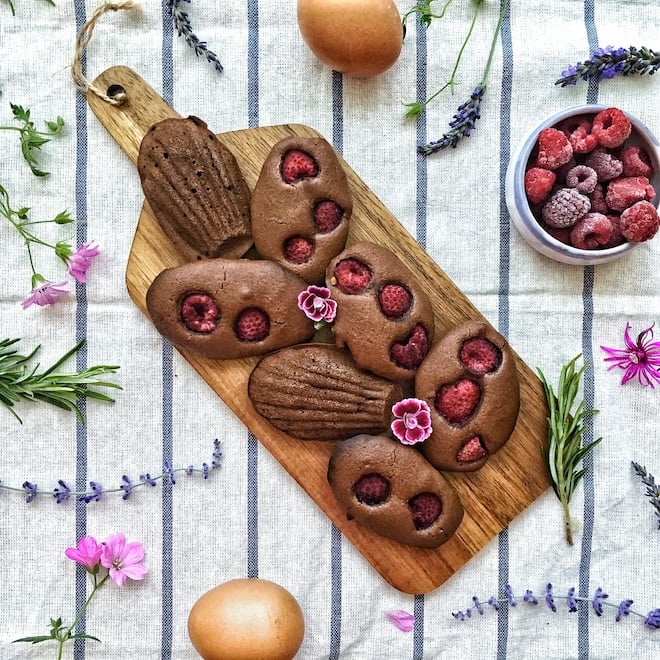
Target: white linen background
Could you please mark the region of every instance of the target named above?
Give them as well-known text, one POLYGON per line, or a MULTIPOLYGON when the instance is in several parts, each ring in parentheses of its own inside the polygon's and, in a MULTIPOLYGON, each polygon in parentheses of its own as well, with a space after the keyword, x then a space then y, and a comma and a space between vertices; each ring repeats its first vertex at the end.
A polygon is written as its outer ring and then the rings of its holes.
MULTIPOLYGON (((660 14, 656 0, 513 1, 504 28, 511 47, 506 54, 499 40, 477 131, 456 149, 423 160, 416 155, 417 133, 438 139, 455 110, 480 79, 500 3, 488 0, 459 70, 457 91, 435 100, 419 124, 403 120, 403 103, 416 99, 416 86, 425 80, 429 95, 447 80, 472 16, 471 2, 452 3, 444 19, 434 21, 423 40, 411 26, 399 61, 389 72, 373 80, 339 79, 341 119, 333 128, 333 74, 310 55, 297 30, 294 0, 231 1, 195 0, 186 8, 198 36, 216 52, 226 70, 219 75, 178 37, 168 38, 161 2, 143 2, 140 10, 106 14, 96 28, 86 59, 90 79, 116 63, 130 66, 158 91, 162 91, 164 50, 171 42, 173 107, 182 115, 196 114, 216 132, 248 128, 251 115, 262 125, 299 122, 313 127, 331 141, 339 136, 347 162, 495 326, 507 325, 509 342, 531 367, 541 367, 553 383, 563 363, 588 347, 593 356, 594 436, 605 438, 593 455, 593 500, 585 505, 581 486, 570 507, 578 521, 593 513, 593 539, 585 545, 580 531, 572 548, 563 541, 560 505, 550 490, 513 521, 502 539, 496 539, 446 583, 422 599, 400 593, 386 583, 346 539, 340 541, 339 601, 333 601, 332 548, 337 546, 329 520, 263 447, 258 449, 258 536, 250 554, 260 576, 281 583, 298 598, 306 618, 306 634, 298 658, 393 658, 648 658, 660 656, 660 635, 632 616, 618 624, 610 607, 603 616, 568 614, 560 600, 557 613, 520 603, 502 624, 494 611, 463 624, 450 613, 470 606, 473 593, 485 599, 497 592, 501 567, 519 597, 528 587, 540 595, 549 580, 560 595, 586 575, 589 594, 602 585, 613 603, 631 597, 642 614, 660 606, 658 569, 659 531, 642 485, 629 466, 634 459, 659 476, 658 392, 633 383, 621 388, 619 373, 607 373, 599 345, 621 346, 626 320, 638 331, 660 320, 660 238, 617 262, 589 269, 559 265, 535 253, 508 225, 501 184, 509 152, 536 122, 559 109, 586 102, 587 83, 563 90, 552 84, 563 68, 590 55, 587 27, 596 33, 598 45, 659 47, 660 14), (248 90, 248 8, 258 16, 258 89, 248 90), (423 612, 414 632, 403 634, 384 618, 386 609, 423 612)), ((160 336, 129 299, 124 282, 126 262, 143 198, 135 168, 88 109, 76 124, 76 93, 69 76, 77 23, 89 17, 98 3, 15 0, 16 18, 0 4, 0 124, 12 123, 9 101, 29 107, 37 124, 61 114, 66 123, 64 134, 45 147, 40 158, 51 177, 35 180, 21 159, 15 134, 0 131, 0 180, 16 205, 31 206, 33 218, 48 218, 66 208, 87 224, 87 236, 99 243, 102 253, 90 270, 86 294, 49 308, 20 309, 31 278, 24 249, 8 224, 0 225, 0 314, 3 337, 19 337, 23 353, 41 343, 40 364, 48 365, 73 346, 82 327, 87 340, 86 364, 120 364, 115 404, 89 402, 83 438, 85 476, 109 487, 118 485, 122 474, 158 473, 163 457, 163 350, 160 336)), ((100 539, 117 530, 145 544, 149 574, 143 583, 104 587, 87 614, 86 631, 102 640, 77 649, 75 658, 195 658, 185 630, 188 611, 200 594, 224 580, 248 575, 248 435, 245 428, 176 351, 173 358, 171 438, 175 467, 209 460, 214 437, 223 441, 223 466, 208 479, 180 477, 171 492, 172 512, 164 511, 163 488, 138 489, 126 503, 113 494, 77 513, 88 533, 100 539)), ((46 633, 49 617, 74 618, 75 566, 62 552, 76 543, 76 505, 42 497, 27 505, 21 495, 0 491, 0 595, 0 658, 48 658, 54 647, 10 644, 15 637, 46 633)), ((81 436, 74 416, 44 405, 19 404, 23 426, 3 411, 0 481, 18 486, 27 479, 51 490, 59 479, 75 484, 81 436)), ((598 102, 627 109, 660 135, 657 77, 604 81, 597 90, 598 102)), ((35 250, 36 261, 45 275, 57 282, 61 267, 47 251, 35 250)), ((60 238, 66 230, 48 226, 49 236, 60 238)), ((402 13, 412 3, 397 0, 402 13)))

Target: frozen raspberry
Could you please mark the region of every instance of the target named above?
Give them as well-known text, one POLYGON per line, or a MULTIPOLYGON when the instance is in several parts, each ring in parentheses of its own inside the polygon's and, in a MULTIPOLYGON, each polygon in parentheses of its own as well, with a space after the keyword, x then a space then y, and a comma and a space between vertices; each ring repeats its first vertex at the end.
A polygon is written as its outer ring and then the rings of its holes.
POLYGON ((549 194, 556 179, 556 174, 550 170, 538 167, 533 167, 526 171, 524 179, 525 190, 528 198, 533 204, 537 204, 544 200, 549 194))
POLYGON ((568 172, 572 169, 578 164, 575 158, 571 158, 567 163, 563 165, 555 171, 557 182, 558 187, 560 187, 559 184, 565 182, 568 172))
POLYGON ((546 128, 539 133, 538 140, 538 151, 535 166, 551 170, 555 170, 570 160, 573 154, 573 150, 565 134, 560 130, 553 128, 546 128))
POLYGON ((612 233, 612 224, 608 217, 599 213, 588 213, 579 220, 572 229, 570 235, 572 245, 579 249, 591 250, 604 248, 609 243, 612 233))
POLYGON ((593 151, 586 159, 584 164, 594 170, 598 176, 598 181, 602 183, 616 178, 620 176, 623 170, 623 163, 609 152, 600 148, 593 151))
POLYGON ((590 210, 590 202, 588 198, 580 193, 574 188, 562 188, 555 192, 544 205, 542 209, 542 217, 546 224, 552 227, 559 228, 571 227, 576 221, 590 210))
POLYGON ((325 200, 316 204, 313 211, 314 222, 317 229, 320 233, 328 233, 334 230, 341 222, 343 214, 343 209, 333 201, 329 200, 325 200))
POLYGON ((371 281, 372 275, 368 266, 354 258, 350 257, 341 261, 336 265, 333 277, 331 283, 336 284, 343 293, 348 294, 358 294, 365 290, 371 281))
POLYGON ((216 302, 212 297, 207 294, 201 293, 190 293, 182 300, 180 310, 182 321, 187 328, 192 331, 207 334, 211 332, 215 329, 220 318, 220 312, 216 302))
POLYGON ((409 337, 405 342, 395 342, 390 349, 390 358, 395 364, 401 368, 409 370, 414 370, 418 368, 428 352, 429 346, 428 337, 426 331, 422 325, 417 324, 409 337))
POLYGON ((317 176, 319 171, 318 165, 312 156, 304 151, 294 149, 286 152, 283 157, 281 165, 281 174, 282 178, 286 183, 291 184, 305 178, 311 178, 317 176))
POLYGON ((609 213, 610 214, 606 214, 611 223, 612 227, 612 232, 609 240, 607 244, 602 247, 606 248, 610 248, 615 247, 622 244, 626 242, 626 240, 621 231, 621 223, 620 216, 609 213))
POLYGON ((621 232, 625 238, 632 242, 643 242, 650 239, 658 232, 660 221, 657 210, 649 201, 640 201, 623 211, 620 217, 621 232))
POLYGON ((610 210, 605 199, 605 191, 602 184, 598 183, 592 192, 589 196, 591 204, 590 211, 595 212, 602 213, 606 215, 608 214, 610 210))
POLYGON ((370 506, 374 506, 382 503, 389 497, 390 491, 390 483, 386 478, 377 473, 370 473, 360 477, 360 479, 354 484, 353 489, 355 495, 359 502, 370 506))
POLYGON ((573 149, 573 152, 577 154, 584 154, 589 152, 596 148, 598 144, 596 136, 591 133, 592 121, 590 117, 584 115, 568 118, 560 123, 557 127, 560 130, 566 135, 573 149))
POLYGON ((283 252, 286 259, 291 262, 297 264, 305 263, 311 259, 314 249, 313 243, 309 240, 301 236, 295 236, 286 240, 283 247, 283 252))
POLYGON ((257 342, 263 340, 268 336, 270 329, 270 321, 267 315, 261 309, 254 307, 243 309, 238 317, 234 326, 234 331, 237 337, 240 341, 251 342, 257 342))
POLYGON ((459 355, 461 363, 471 372, 477 374, 483 374, 490 373, 496 370, 501 363, 502 357, 500 349, 487 339, 483 337, 474 337, 465 341, 461 347, 459 355))
POLYGON ((644 177, 622 177, 609 182, 606 194, 606 201, 610 209, 617 211, 622 211, 628 207, 639 201, 647 201, 655 198, 655 191, 648 178, 644 177))
POLYGON ((440 499, 436 494, 425 492, 417 495, 408 501, 408 505, 411 510, 413 522, 417 530, 421 530, 429 528, 440 516, 442 511, 442 504, 440 499))
POLYGON ((577 165, 570 170, 566 176, 566 185, 571 188, 575 188, 579 192, 583 194, 589 194, 595 189, 598 179, 596 171, 589 167, 584 165, 577 165))
POLYGON ((641 147, 637 145, 630 145, 622 149, 619 156, 623 164, 623 176, 627 177, 634 176, 644 176, 650 179, 654 172, 653 164, 647 152, 641 147))
POLYGON ((564 244, 571 245, 570 236, 571 227, 560 228, 556 228, 543 224, 541 224, 544 230, 551 236, 558 241, 564 244))
POLYGON ((380 291, 378 295, 379 304, 383 314, 389 318, 401 318, 408 310, 412 303, 412 297, 409 291, 403 286, 396 284, 386 284, 380 291))
POLYGON ((474 436, 464 444, 457 454, 456 457, 457 462, 462 463, 469 463, 479 461, 489 454, 482 444, 481 440, 478 436, 474 436))
POLYGON ((451 424, 461 424, 471 417, 477 408, 482 396, 481 388, 478 383, 470 379, 464 378, 454 383, 442 386, 436 394, 435 402, 435 406, 438 412, 451 424))
POLYGON ((632 130, 631 122, 621 110, 617 108, 607 108, 596 115, 593 121, 592 128, 592 133, 598 141, 599 145, 608 148, 613 148, 621 146, 630 135, 632 130))

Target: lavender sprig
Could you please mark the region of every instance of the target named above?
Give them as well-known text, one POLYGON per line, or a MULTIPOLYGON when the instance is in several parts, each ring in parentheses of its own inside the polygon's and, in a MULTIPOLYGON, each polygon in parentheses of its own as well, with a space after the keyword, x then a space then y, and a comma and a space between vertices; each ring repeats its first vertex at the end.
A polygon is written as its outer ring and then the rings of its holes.
POLYGON ((561 76, 554 84, 563 87, 574 85, 581 79, 585 81, 591 79, 600 80, 613 78, 618 75, 626 76, 631 75, 653 75, 660 67, 660 53, 656 53, 651 49, 644 47, 638 49, 632 46, 628 48, 616 48, 610 45, 600 48, 594 51, 591 58, 570 66, 562 72, 561 76))
POLYGON ((649 497, 652 505, 655 509, 655 514, 658 520, 658 529, 660 529, 660 486, 656 484, 654 476, 647 471, 645 467, 633 461, 631 463, 636 474, 641 478, 642 482, 646 487, 645 495, 649 497))
MULTIPOLYGON (((616 609, 615 621, 619 622, 623 618, 631 614, 642 618, 647 626, 654 629, 660 629, 660 608, 653 609, 646 615, 642 614, 631 609, 634 600, 624 599, 617 605, 607 601, 609 596, 598 586, 592 599, 575 595, 575 588, 571 587, 568 591, 566 596, 555 595, 552 584, 548 583, 545 589, 545 594, 543 599, 548 607, 553 613, 558 611, 555 600, 562 600, 566 602, 568 612, 577 612, 577 602, 590 603, 594 612, 598 616, 602 616, 604 606, 616 609)), ((483 604, 476 595, 472 599, 474 604, 463 611, 452 613, 453 617, 461 621, 471 618, 474 611, 481 615, 485 614, 483 604)), ((505 591, 506 597, 502 598, 491 597, 485 602, 495 610, 499 610, 502 604, 508 604, 515 607, 517 603, 510 585, 507 585, 505 591)), ((531 605, 538 605, 539 601, 528 588, 523 597, 523 601, 531 605)))
POLYGON ((30 503, 40 496, 49 496, 54 498, 58 504, 77 499, 87 504, 100 501, 104 495, 112 493, 122 493, 122 500, 128 500, 135 489, 142 486, 156 487, 158 481, 165 483, 176 484, 175 474, 181 472, 187 475, 201 474, 204 479, 208 479, 211 471, 220 469, 223 454, 220 441, 215 438, 211 464, 204 462, 198 467, 193 465, 174 469, 168 461, 164 462, 162 472, 153 477, 149 473, 141 474, 138 482, 133 482, 126 474, 122 475, 120 486, 106 489, 98 481, 89 481, 89 490, 81 491, 72 490, 62 479, 58 481, 58 487, 48 490, 41 490, 37 484, 26 480, 20 488, 6 485, 0 482, 0 490, 4 490, 24 494, 26 503, 30 503))
POLYGON ((219 73, 223 71, 223 67, 215 53, 209 49, 206 42, 199 39, 195 33, 190 20, 188 13, 181 8, 181 3, 186 1, 189 5, 192 0, 168 0, 168 9, 178 36, 183 36, 186 42, 194 51, 196 56, 204 56, 206 60, 214 66, 215 70, 219 73))

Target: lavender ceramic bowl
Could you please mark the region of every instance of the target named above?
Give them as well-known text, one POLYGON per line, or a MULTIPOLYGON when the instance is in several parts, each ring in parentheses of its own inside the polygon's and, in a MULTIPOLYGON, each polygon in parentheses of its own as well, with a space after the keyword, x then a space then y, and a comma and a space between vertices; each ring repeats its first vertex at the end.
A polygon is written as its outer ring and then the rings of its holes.
MULTIPOLYGON (((505 183, 505 196, 512 222, 523 238, 540 253, 559 262, 574 265, 596 265, 615 260, 627 254, 640 244, 626 243, 612 248, 591 250, 579 249, 561 242, 547 233, 532 212, 525 191, 524 178, 529 158, 536 144, 539 133, 546 128, 551 127, 568 118, 580 115, 596 114, 609 106, 589 104, 569 108, 550 116, 528 133, 518 148, 512 155, 507 171, 505 183)), ((660 197, 660 144, 655 136, 641 121, 629 113, 625 112, 633 127, 632 133, 626 144, 638 144, 646 150, 653 164, 654 172, 650 182, 658 193, 652 202, 657 208, 660 197)))

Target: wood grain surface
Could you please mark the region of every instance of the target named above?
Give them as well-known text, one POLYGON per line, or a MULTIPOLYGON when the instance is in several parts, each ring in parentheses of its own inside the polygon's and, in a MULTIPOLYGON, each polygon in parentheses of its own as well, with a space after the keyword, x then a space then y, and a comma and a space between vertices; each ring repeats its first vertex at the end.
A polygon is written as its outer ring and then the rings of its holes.
MULTIPOLYGON (((516 355, 521 388, 521 406, 516 428, 507 445, 476 473, 445 473, 465 506, 465 519, 452 539, 437 549, 420 549, 385 539, 350 521, 335 500, 326 480, 327 465, 333 443, 296 440, 275 429, 254 410, 247 395, 247 380, 258 359, 214 361, 183 353, 184 357, 301 486, 389 584, 408 594, 425 594, 438 587, 471 559, 524 509, 551 485, 540 454, 547 435, 546 405, 541 384, 532 370, 516 355)), ((472 319, 486 320, 342 158, 355 201, 348 244, 367 239, 391 248, 417 277, 431 299, 434 308, 437 339, 453 326, 472 319)), ((90 94, 88 100, 93 112, 135 164, 141 139, 152 124, 164 118, 180 116, 130 68, 114 67, 103 72, 94 82, 104 90, 118 84, 127 92, 128 102, 117 108, 90 94)), ((139 219, 127 265, 126 280, 129 296, 146 315, 145 294, 152 281, 162 270, 182 263, 145 202, 139 219)), ((319 136, 315 129, 302 125, 278 125, 221 133, 217 137, 234 153, 252 190, 262 165, 273 144, 286 136, 319 136)))

